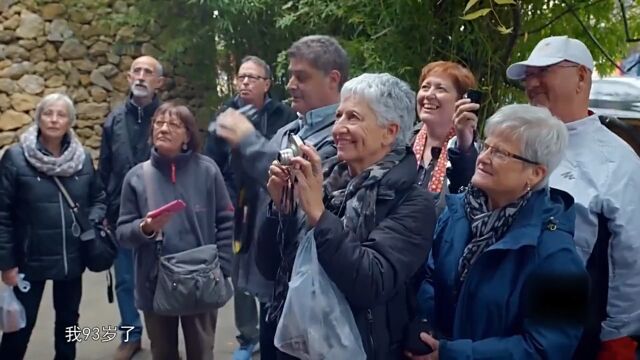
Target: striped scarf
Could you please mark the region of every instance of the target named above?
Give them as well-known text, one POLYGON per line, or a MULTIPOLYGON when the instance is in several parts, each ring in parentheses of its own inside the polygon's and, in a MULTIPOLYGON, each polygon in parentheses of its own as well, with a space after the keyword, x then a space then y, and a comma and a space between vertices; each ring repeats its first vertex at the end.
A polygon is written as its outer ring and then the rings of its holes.
POLYGON ((482 253, 500 239, 509 228, 521 209, 527 202, 531 194, 531 190, 514 202, 496 210, 489 210, 488 205, 488 197, 485 192, 471 185, 470 185, 465 195, 464 202, 466 215, 470 221, 471 227, 472 238, 464 250, 463 254, 459 262, 460 285, 467 277, 469 269, 482 253))

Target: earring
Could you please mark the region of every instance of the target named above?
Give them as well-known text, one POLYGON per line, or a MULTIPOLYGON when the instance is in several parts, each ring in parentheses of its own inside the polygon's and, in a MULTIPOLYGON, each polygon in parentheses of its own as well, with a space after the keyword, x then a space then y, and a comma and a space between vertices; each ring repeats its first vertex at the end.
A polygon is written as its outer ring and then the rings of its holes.
POLYGON ((526 186, 526 192, 531 192, 531 187, 527 181, 526 186))
POLYGON ((183 143, 182 145, 182 149, 183 151, 187 151, 188 149, 187 143, 183 143))

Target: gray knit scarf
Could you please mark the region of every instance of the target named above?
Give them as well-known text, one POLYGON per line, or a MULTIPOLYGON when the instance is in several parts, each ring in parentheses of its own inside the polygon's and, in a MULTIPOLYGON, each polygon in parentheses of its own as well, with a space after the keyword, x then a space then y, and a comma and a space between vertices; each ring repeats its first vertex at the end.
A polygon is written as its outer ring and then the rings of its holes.
POLYGON ((70 140, 70 144, 59 157, 53 157, 42 152, 37 148, 38 136, 38 129, 37 125, 33 125, 24 133, 20 136, 20 142, 27 161, 37 170, 50 176, 58 176, 65 177, 70 176, 82 169, 86 155, 83 147, 72 130, 69 130, 68 136, 70 140))
POLYGON ((395 189, 380 188, 379 182, 386 173, 400 162, 406 155, 406 148, 402 147, 391 150, 379 163, 368 168, 353 178, 349 173, 347 164, 343 162, 336 165, 326 179, 324 185, 324 192, 327 196, 326 203, 328 210, 341 217, 346 231, 353 234, 359 240, 366 238, 375 225, 375 206, 378 196, 392 197, 395 189))

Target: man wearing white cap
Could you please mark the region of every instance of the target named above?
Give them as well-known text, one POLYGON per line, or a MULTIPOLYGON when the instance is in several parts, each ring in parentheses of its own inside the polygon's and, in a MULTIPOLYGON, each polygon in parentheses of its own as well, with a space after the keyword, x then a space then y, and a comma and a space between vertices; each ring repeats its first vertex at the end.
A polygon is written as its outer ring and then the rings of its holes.
POLYGON ((567 191, 575 198, 577 213, 575 241, 578 252, 585 262, 591 278, 591 291, 588 322, 580 344, 575 355, 575 359, 635 359, 636 342, 629 337, 640 334, 640 217, 640 160, 631 147, 601 124, 598 116, 588 109, 592 74, 594 63, 591 53, 581 41, 564 36, 544 38, 536 46, 527 60, 513 64, 507 70, 507 77, 521 81, 531 104, 545 107, 566 124, 569 131, 569 145, 565 160, 550 176, 550 186, 567 191))

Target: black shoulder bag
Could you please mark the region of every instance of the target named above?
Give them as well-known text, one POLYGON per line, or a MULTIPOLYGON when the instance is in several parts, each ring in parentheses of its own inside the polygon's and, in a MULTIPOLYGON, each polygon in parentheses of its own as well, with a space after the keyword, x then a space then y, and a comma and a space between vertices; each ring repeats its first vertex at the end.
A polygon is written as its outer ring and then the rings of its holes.
POLYGON ((112 232, 106 227, 101 224, 97 224, 91 225, 88 217, 84 210, 76 203, 72 199, 64 186, 58 178, 54 176, 53 179, 67 203, 72 212, 75 221, 74 228, 72 228, 73 235, 80 238, 82 255, 86 266, 91 272, 102 272, 110 269, 117 255, 118 247, 112 232))
MULTIPOLYGON (((208 312, 223 307, 233 295, 233 288, 230 280, 224 277, 220 265, 217 244, 205 244, 192 209, 189 204, 185 210, 190 226, 195 233, 200 243, 198 247, 172 254, 162 255, 163 240, 155 240, 157 263, 156 285, 153 297, 153 311, 158 314, 166 316, 178 316, 198 314, 208 312)), ((151 162, 148 160, 142 164, 143 178, 148 206, 150 210, 155 204, 153 197, 156 192, 151 172, 151 162)))

